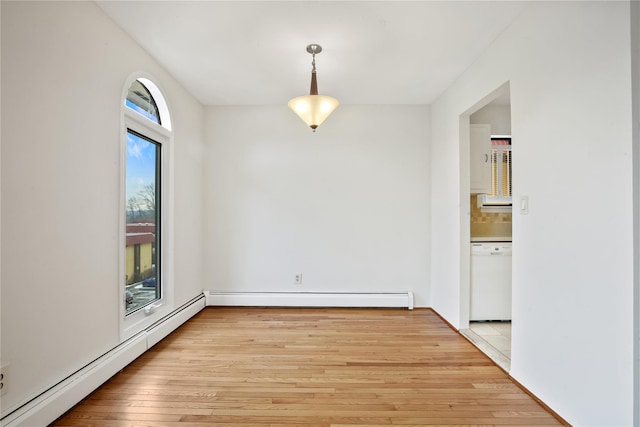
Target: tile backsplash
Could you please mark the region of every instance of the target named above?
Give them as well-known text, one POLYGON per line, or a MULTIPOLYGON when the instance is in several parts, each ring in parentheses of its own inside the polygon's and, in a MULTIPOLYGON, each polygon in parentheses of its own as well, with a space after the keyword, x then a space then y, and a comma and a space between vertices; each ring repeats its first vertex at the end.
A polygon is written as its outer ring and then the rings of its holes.
POLYGON ((471 237, 497 237, 501 238, 506 237, 511 237, 512 221, 512 213, 502 212, 498 213, 486 212, 482 212, 478 206, 476 194, 472 194, 470 199, 471 217, 471 237))

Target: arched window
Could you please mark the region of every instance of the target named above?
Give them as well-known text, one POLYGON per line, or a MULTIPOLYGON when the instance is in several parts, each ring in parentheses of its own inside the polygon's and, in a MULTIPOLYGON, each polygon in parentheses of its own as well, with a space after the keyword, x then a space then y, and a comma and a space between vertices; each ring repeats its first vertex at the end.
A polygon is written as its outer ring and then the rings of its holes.
POLYGON ((166 240, 163 235, 163 207, 166 203, 163 189, 165 184, 167 147, 170 139, 170 119, 166 102, 159 89, 151 80, 144 78, 135 78, 127 88, 123 108, 124 138, 125 142, 124 153, 124 234, 124 285, 123 296, 125 317, 137 317, 136 313, 142 313, 146 316, 152 313, 161 306, 168 289, 164 278, 163 257, 166 240))
POLYGON ((154 98, 144 84, 139 80, 135 80, 129 88, 125 103, 127 107, 158 124, 161 124, 159 111, 154 98))

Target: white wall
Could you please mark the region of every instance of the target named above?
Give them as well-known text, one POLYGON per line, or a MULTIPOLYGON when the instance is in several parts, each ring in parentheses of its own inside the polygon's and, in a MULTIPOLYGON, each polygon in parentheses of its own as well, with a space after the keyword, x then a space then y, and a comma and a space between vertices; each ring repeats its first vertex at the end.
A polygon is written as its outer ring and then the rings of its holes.
POLYGON ((155 83, 163 90, 171 109, 175 141, 173 159, 175 208, 172 220, 174 245, 170 250, 176 281, 174 299, 176 307, 202 291, 202 255, 203 121, 203 108, 152 59, 91 2, 2 2, 2 237, 2 298, 1 317, 2 363, 10 363, 9 391, 2 399, 3 415, 118 344, 120 338, 118 262, 122 252, 119 247, 120 105, 125 81, 133 72, 144 71, 156 77, 155 83))
POLYGON ((432 105, 432 197, 434 201, 432 219, 432 306, 455 326, 461 323, 460 289, 463 245, 469 244, 461 239, 460 225, 468 213, 459 209, 466 183, 461 183, 459 131, 459 115, 506 81, 510 81, 514 148, 514 198, 529 195, 529 215, 513 215, 513 329, 511 374, 573 425, 632 425, 633 404, 633 359, 632 194, 629 2, 542 2, 531 5, 470 69, 432 105))
POLYGON ((640 2, 631 2, 631 46, 632 68, 633 137, 634 207, 634 283, 635 294, 634 299, 635 330, 634 337, 635 354, 634 387, 635 404, 634 413, 634 425, 640 425, 640 2))
POLYGON ((489 124, 491 127, 491 135, 511 135, 511 114, 509 105, 495 104, 489 104, 472 114, 469 119, 471 124, 489 124))
POLYGON ((207 266, 206 279, 208 289, 221 291, 267 292, 363 292, 414 291, 417 306, 429 306, 429 138, 429 109, 425 106, 340 106, 314 134, 284 105, 276 107, 207 108, 207 141, 205 253, 207 266), (295 272, 303 272, 303 285, 293 285, 295 272))

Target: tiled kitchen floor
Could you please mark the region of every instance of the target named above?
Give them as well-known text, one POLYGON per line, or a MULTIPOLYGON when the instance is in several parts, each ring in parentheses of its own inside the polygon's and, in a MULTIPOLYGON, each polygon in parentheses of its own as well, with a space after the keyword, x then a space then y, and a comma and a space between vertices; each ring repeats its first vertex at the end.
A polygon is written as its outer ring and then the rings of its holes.
POLYGON ((511 322, 501 322, 470 322, 470 329, 459 331, 500 366, 508 372, 510 369, 511 345, 511 322))

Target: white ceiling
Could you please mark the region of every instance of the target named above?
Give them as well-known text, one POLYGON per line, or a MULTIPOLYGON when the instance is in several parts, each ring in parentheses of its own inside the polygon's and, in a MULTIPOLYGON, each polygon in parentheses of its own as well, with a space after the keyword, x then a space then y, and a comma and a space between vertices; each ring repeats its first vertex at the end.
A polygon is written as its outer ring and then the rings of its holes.
POLYGON ((334 96, 343 104, 430 104, 467 68, 514 19, 527 3, 522 1, 188 1, 97 1, 98 5, 172 74, 191 93, 204 105, 262 105, 285 104, 291 97, 308 94, 312 59, 305 49, 310 42, 320 44, 324 51, 316 57, 319 93, 334 96))

